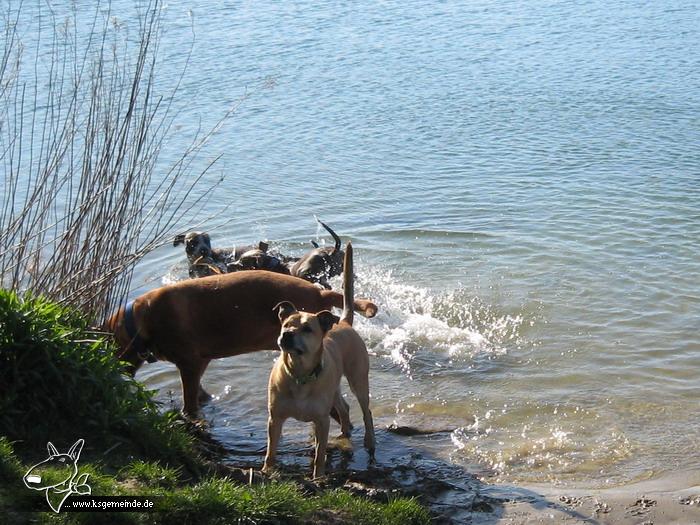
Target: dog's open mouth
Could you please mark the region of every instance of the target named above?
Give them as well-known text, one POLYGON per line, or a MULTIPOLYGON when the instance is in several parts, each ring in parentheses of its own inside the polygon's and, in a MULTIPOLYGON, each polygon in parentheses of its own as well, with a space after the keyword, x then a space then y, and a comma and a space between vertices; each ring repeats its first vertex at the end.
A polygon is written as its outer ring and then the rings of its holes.
POLYGON ((301 349, 295 346, 284 346, 280 345, 280 350, 287 353, 294 354, 298 356, 300 356, 304 353, 303 349, 301 349))

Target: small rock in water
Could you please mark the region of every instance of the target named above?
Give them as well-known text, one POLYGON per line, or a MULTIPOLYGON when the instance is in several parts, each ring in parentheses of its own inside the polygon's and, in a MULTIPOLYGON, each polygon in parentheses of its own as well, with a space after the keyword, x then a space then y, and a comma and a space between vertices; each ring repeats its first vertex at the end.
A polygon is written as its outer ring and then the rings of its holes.
POLYGON ((407 436, 427 435, 441 433, 450 433, 453 431, 449 429, 439 429, 435 430, 427 429, 421 429, 414 427, 392 424, 387 427, 387 431, 398 435, 407 436))

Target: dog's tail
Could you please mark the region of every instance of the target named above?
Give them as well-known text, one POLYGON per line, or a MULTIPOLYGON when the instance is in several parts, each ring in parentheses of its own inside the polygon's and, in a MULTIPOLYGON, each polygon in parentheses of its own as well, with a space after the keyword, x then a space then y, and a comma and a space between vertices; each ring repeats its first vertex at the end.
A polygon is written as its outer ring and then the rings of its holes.
POLYGON ((340 250, 341 246, 341 239, 331 228, 316 217, 315 217, 318 223, 326 229, 333 238, 335 242, 334 251, 330 254, 333 255, 340 250))
POLYGON ((343 310, 341 320, 345 321, 352 326, 354 317, 354 285, 353 262, 353 255, 352 242, 347 242, 344 258, 343 287, 343 310))

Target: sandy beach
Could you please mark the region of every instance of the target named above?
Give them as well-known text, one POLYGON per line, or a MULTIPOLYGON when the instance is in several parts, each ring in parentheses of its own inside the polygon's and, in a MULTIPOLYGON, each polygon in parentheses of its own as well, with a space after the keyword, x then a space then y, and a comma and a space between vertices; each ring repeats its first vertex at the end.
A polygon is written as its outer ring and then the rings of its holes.
POLYGON ((561 489, 553 487, 491 487, 485 490, 487 494, 494 492, 494 511, 482 514, 471 512, 466 522, 485 524, 494 523, 520 524, 533 523, 612 524, 634 525, 643 524, 685 524, 700 523, 700 484, 686 488, 674 488, 678 486, 686 486, 690 479, 697 476, 679 475, 671 478, 650 481, 628 486, 598 490, 572 489, 561 489))

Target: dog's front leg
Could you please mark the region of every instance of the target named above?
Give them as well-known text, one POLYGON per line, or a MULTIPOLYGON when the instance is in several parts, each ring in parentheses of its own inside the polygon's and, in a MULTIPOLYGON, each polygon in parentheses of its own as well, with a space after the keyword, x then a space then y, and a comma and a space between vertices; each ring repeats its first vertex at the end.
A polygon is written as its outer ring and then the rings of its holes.
POLYGON ((315 452, 313 474, 313 478, 317 478, 323 476, 325 472, 326 454, 330 424, 330 415, 326 415, 326 416, 314 421, 315 445, 315 452))
POLYGON ((194 362, 190 361, 183 363, 177 363, 180 373, 183 392, 184 404, 183 411, 188 417, 195 418, 198 416, 199 408, 200 382, 203 373, 209 361, 204 361, 194 362))
POLYGON ((267 449, 263 468, 263 472, 269 473, 276 461, 276 452, 280 438, 283 425, 285 419, 279 418, 274 418, 271 414, 268 419, 267 438, 267 449))

